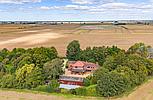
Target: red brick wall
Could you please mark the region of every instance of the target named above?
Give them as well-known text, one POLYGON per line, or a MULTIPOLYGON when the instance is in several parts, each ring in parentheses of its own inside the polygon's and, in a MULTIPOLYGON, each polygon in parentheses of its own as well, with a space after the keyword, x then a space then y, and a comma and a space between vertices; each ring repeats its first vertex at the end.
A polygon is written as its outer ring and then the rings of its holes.
POLYGON ((71 81, 60 80, 58 81, 62 84, 72 85, 76 85, 83 86, 83 82, 79 82, 71 81))

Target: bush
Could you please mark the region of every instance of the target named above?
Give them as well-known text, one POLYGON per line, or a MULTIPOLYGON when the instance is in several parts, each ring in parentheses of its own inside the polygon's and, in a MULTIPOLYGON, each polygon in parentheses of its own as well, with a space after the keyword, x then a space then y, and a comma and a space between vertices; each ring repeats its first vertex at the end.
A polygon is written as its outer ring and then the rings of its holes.
POLYGON ((16 83, 15 76, 11 75, 6 75, 3 77, 2 78, 0 81, 0 87, 3 88, 15 88, 16 83))
POLYGON ((59 88, 60 85, 57 80, 51 80, 50 84, 48 85, 52 93, 53 92, 57 92, 59 88))
POLYGON ((33 89, 33 90, 38 91, 47 92, 51 92, 49 90, 51 89, 46 85, 41 85, 43 86, 39 86, 33 89))
POLYGON ((60 92, 60 93, 65 94, 71 94, 70 90, 65 89, 61 89, 60 92))
POLYGON ((76 95, 85 96, 87 95, 87 91, 86 88, 83 87, 75 89, 76 93, 76 95))
POLYGON ((35 88, 34 89, 34 90, 39 91, 51 93, 53 92, 57 92, 58 88, 59 88, 59 84, 56 80, 52 80, 50 84, 46 85, 39 86, 35 88))
POLYGON ((97 96, 96 87, 96 85, 92 85, 86 88, 86 95, 89 96, 97 96))
POLYGON ((76 95, 76 90, 74 89, 70 89, 70 93, 74 95, 76 95))
POLYGON ((88 76, 90 77, 85 78, 83 82, 83 85, 86 86, 90 86, 92 83, 92 76, 88 76))

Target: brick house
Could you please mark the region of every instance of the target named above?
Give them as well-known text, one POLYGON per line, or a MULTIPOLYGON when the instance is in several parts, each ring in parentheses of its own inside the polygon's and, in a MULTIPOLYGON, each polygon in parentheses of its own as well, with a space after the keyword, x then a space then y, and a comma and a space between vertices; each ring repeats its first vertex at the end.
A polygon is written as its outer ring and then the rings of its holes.
POLYGON ((98 69, 98 65, 93 63, 81 61, 72 61, 68 62, 68 70, 71 71, 72 74, 80 74, 91 73, 96 70, 98 69))
POLYGON ((83 82, 84 78, 85 78, 90 75, 96 70, 97 70, 99 66, 96 64, 88 62, 80 61, 69 61, 68 64, 68 68, 64 71, 66 71, 65 73, 65 75, 61 75, 59 79, 59 81, 61 84, 74 85, 83 86, 83 82), (66 73, 70 73, 68 74, 66 74, 66 73))

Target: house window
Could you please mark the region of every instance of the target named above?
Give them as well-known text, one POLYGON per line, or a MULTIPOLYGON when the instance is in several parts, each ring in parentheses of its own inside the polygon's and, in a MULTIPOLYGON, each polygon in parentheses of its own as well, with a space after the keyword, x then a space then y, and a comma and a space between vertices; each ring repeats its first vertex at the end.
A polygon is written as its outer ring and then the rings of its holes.
POLYGON ((75 68, 78 68, 76 65, 75 68))
POLYGON ((90 68, 90 66, 86 67, 89 68, 90 68))

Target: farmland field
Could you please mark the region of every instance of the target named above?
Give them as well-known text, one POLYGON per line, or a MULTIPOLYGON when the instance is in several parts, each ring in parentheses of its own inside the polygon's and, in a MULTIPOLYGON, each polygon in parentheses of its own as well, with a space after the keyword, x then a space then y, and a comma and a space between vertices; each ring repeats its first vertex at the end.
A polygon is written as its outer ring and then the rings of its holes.
POLYGON ((0 25, 0 49, 5 48, 12 49, 16 47, 18 48, 22 47, 25 48, 43 46, 47 46, 47 47, 51 46, 55 46, 58 50, 59 54, 63 56, 65 53, 67 44, 71 41, 75 39, 75 40, 79 40, 81 44, 81 47, 84 48, 88 46, 103 46, 101 45, 109 46, 116 45, 121 48, 126 49, 130 46, 137 42, 143 42, 149 45, 153 46, 153 26, 149 25, 124 25, 120 26, 106 25, 85 25, 69 24, 65 24, 63 25, 0 25))

